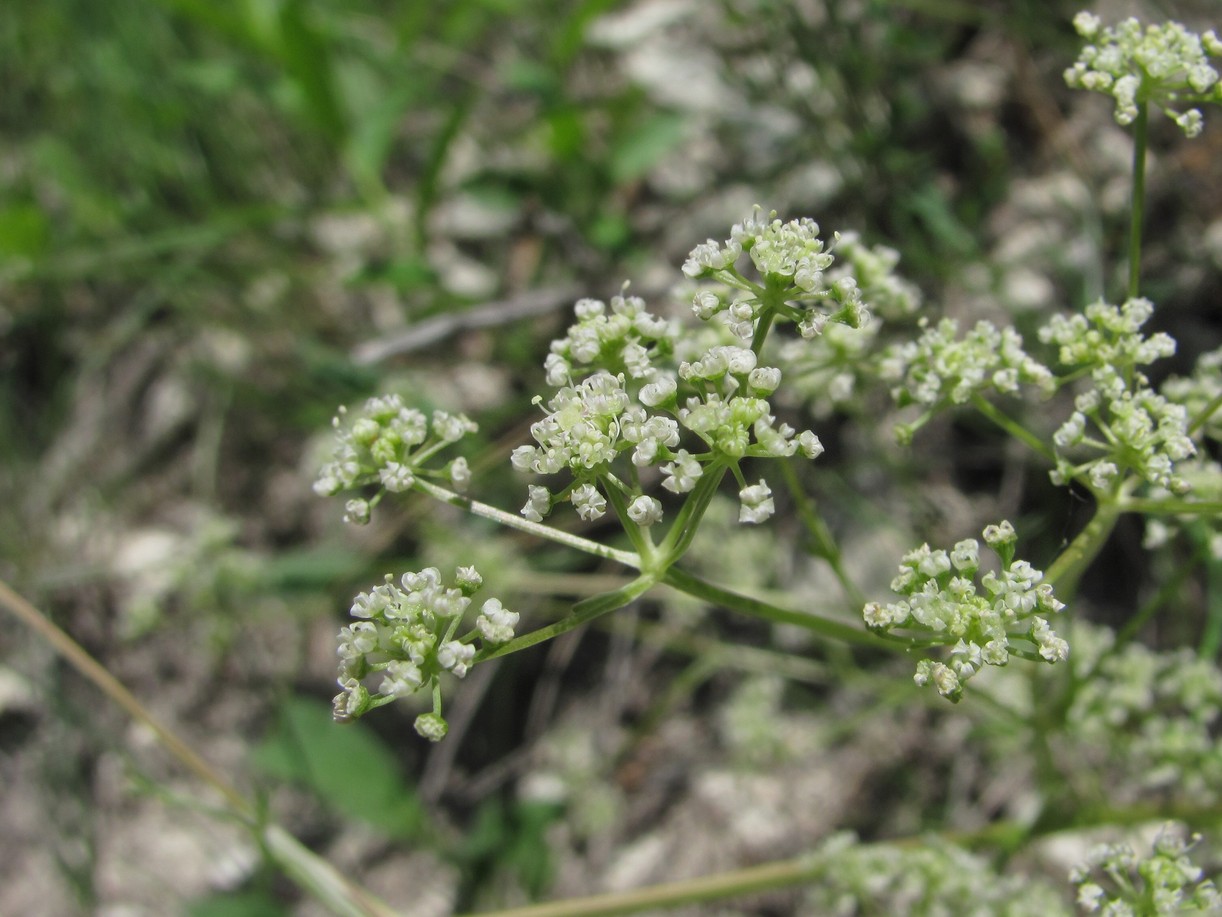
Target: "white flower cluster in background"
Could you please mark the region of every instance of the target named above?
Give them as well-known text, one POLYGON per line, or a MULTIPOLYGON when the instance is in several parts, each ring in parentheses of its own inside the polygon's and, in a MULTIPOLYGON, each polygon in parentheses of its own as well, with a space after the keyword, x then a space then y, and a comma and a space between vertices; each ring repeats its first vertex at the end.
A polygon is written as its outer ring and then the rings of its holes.
POLYGON ((1009 917, 1068 917, 1072 913, 1049 882, 1029 876, 999 873, 988 859, 933 836, 920 845, 863 843, 847 831, 830 836, 810 857, 811 882, 804 913, 847 915, 853 914, 1002 915, 1009 917))
POLYGON ((1130 845, 1122 843, 1096 845, 1083 863, 1071 870, 1070 881, 1077 891, 1077 904, 1087 913, 1098 913, 1115 917, 1138 917, 1192 913, 1218 913, 1222 906, 1222 898, 1213 881, 1204 877, 1204 871, 1190 860, 1189 853, 1200 840, 1199 834, 1186 839, 1176 825, 1170 823, 1164 826, 1154 841, 1151 856, 1139 858, 1130 845))
POLYGON ((457 568, 453 585, 446 585, 437 567, 404 574, 397 585, 389 574, 383 583, 357 595, 349 612, 356 621, 340 630, 338 641, 340 693, 334 699, 334 715, 337 720, 350 720, 398 698, 424 691, 434 693, 434 710, 417 718, 416 729, 423 736, 435 742, 444 736, 447 728, 440 710, 439 680, 444 672, 462 678, 476 658, 476 640, 489 647, 512 641, 519 615, 506 609, 498 598, 486 599, 472 629, 460 634, 463 619, 483 579, 473 566, 457 568))
POLYGON ((784 340, 779 350, 780 363, 788 378, 787 389, 800 393, 816 417, 826 417, 832 410, 851 404, 862 383, 876 376, 878 361, 869 357, 884 323, 907 318, 917 311, 921 303, 921 294, 917 287, 894 272, 899 260, 898 252, 886 246, 867 246, 855 232, 847 232, 839 236, 835 249, 837 263, 827 274, 834 283, 848 276, 854 280, 864 301, 869 303, 871 318, 857 329, 841 323, 826 324, 821 334, 811 340, 784 340))
POLYGON ((1024 352, 1022 337, 1011 327, 997 328, 990 322, 982 320, 960 339, 958 323, 952 319, 944 319, 925 331, 917 340, 889 348, 884 354, 880 374, 884 381, 893 383, 892 395, 901 406, 914 403, 932 407, 944 404, 965 404, 973 395, 986 393, 1017 394, 1021 384, 1036 386, 1044 395, 1055 391, 1055 382, 1050 370, 1024 352))
POLYGON ((1078 686, 1066 715, 1067 736, 1072 738, 1066 751, 1098 778, 1100 796, 1118 803, 1132 803, 1144 798, 1175 799, 1187 807, 1209 807, 1222 802, 1222 738, 1218 728, 1222 721, 1222 672, 1215 662, 1186 649, 1158 651, 1136 642, 1119 645, 1111 631, 1075 621, 1073 636, 1077 651, 1072 665, 1078 686))
POLYGON ((862 614, 869 629, 909 639, 915 647, 950 647, 946 662, 926 658, 919 661, 914 679, 918 685, 932 684, 943 696, 954 702, 961 700, 965 684, 986 665, 1005 666, 1012 655, 1056 664, 1069 658, 1069 644, 1052 630, 1047 617, 1064 609, 1041 573, 1025 561, 1014 559, 1016 534, 1009 522, 986 526, 982 536, 1001 561, 1001 572, 986 572, 976 581, 980 566, 979 543, 972 538, 958 542, 951 551, 931 549, 927 544, 905 555, 890 589, 904 598, 892 604, 867 603, 862 614))
POLYGON ((1106 93, 1116 99, 1115 118, 1122 125, 1131 124, 1137 117, 1141 101, 1147 101, 1159 106, 1190 138, 1199 135, 1203 126, 1201 110, 1184 104, 1222 102, 1222 82, 1208 58, 1222 56, 1222 42, 1212 30, 1198 36, 1176 22, 1147 25, 1144 29, 1136 19, 1130 18, 1113 27, 1104 27, 1098 16, 1083 11, 1074 18, 1074 25, 1079 34, 1088 41, 1075 64, 1065 71, 1065 80, 1070 87, 1106 93))

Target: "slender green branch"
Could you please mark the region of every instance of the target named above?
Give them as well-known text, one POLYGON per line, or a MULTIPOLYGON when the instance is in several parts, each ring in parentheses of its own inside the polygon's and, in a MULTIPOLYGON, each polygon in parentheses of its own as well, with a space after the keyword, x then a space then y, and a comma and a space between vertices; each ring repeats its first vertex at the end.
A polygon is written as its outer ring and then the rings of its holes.
POLYGON ((534 522, 456 493, 417 477, 412 488, 420 490, 441 501, 461 508, 475 515, 495 521, 505 526, 596 556, 611 560, 635 569, 640 569, 641 563, 639 556, 634 553, 613 548, 549 526, 534 522))
POLYGON ((859 608, 866 604, 866 597, 849 576, 844 566, 840 550, 830 530, 817 509, 816 503, 802 488, 792 463, 783 461, 781 465, 782 474, 798 511, 799 516, 813 541, 813 553, 827 562, 852 605, 859 608))
POLYGON ((686 571, 671 566, 661 581, 686 594, 749 616, 777 624, 795 625, 824 637, 855 645, 902 653, 904 646, 877 636, 864 628, 805 612, 782 608, 771 603, 739 594, 710 583, 686 571))
POLYGON ((658 582, 657 576, 642 575, 620 588, 610 592, 600 594, 576 603, 568 616, 554 623, 518 637, 507 643, 477 654, 474 660, 478 663, 516 652, 553 638, 627 605, 642 595, 658 582))
POLYGON ((747 894, 798 885, 814 879, 817 860, 812 857, 800 857, 792 860, 761 865, 699 878, 678 881, 620 893, 613 893, 577 898, 483 913, 478 917, 608 917, 727 899, 747 894))
POLYGON ((659 546, 659 553, 665 558, 667 564, 675 562, 686 552, 694 538, 700 522, 718 488, 728 466, 716 460, 705 468, 701 476, 681 507, 667 534, 659 546))
POLYGON ((1204 515, 1209 516, 1222 514, 1222 500, 1212 500, 1192 501, 1172 499, 1125 498, 1117 504, 1120 511, 1162 516, 1189 515, 1204 515))
POLYGON ((656 554, 656 549, 648 531, 635 523, 628 514, 628 506, 624 489, 616 486, 614 480, 605 488, 609 500, 623 529, 636 549, 640 560, 639 569, 651 564, 656 554))
POLYGON ((1007 433, 1021 441, 1038 454, 1054 464, 1056 463, 1056 456, 1053 450, 1040 438, 1012 418, 1005 414, 980 394, 973 393, 971 400, 974 407, 988 419, 1007 433))
POLYGON ((1191 419, 1188 428, 1189 435, 1196 433, 1222 406, 1222 393, 1216 396, 1200 411, 1191 419))
POLYGON ((1148 132, 1148 102, 1139 95, 1137 102, 1138 113, 1134 121, 1134 147, 1132 165, 1132 180, 1130 224, 1128 257, 1129 261, 1129 273, 1127 297, 1131 299, 1139 296, 1142 238, 1142 225, 1144 217, 1145 173, 1148 132))
POLYGON ((1190 556, 1175 568, 1152 597, 1142 605, 1132 617, 1117 631, 1114 642, 1101 656, 1085 680, 1089 681, 1099 669, 1104 659, 1117 653, 1130 643, 1161 608, 1167 607, 1190 575, 1205 558, 1208 552, 1208 544, 1203 542, 1198 544, 1190 556))

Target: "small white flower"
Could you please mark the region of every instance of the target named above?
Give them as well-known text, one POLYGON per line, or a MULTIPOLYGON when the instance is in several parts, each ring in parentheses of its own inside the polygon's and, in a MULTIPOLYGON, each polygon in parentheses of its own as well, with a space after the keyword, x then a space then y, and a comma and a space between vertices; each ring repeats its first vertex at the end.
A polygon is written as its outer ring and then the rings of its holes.
POLYGON ((604 516, 607 502, 597 488, 588 483, 575 488, 570 496, 570 500, 576 508, 580 518, 586 521, 593 521, 604 516))
POLYGON ((797 441, 799 449, 805 457, 812 460, 824 453, 824 447, 819 438, 813 431, 806 430, 799 434, 797 441))
POLYGON ((641 389, 639 395, 640 402, 649 407, 655 407, 673 398, 677 390, 677 382, 672 376, 660 375, 641 389))
POLYGON ((459 493, 465 493, 469 487, 471 479, 471 474, 468 462, 465 457, 459 457, 452 462, 450 468, 450 476, 452 485, 454 490, 459 493))
POLYGON ((708 290, 697 293, 693 300, 692 308, 695 315, 702 320, 709 320, 724 308, 725 304, 718 295, 708 290))
POLYGON ((438 664, 444 669, 448 670, 460 678, 464 677, 475 654, 475 647, 455 640, 445 642, 438 648, 437 657, 438 664))
POLYGON ((750 372, 748 379, 748 387, 756 394, 761 397, 765 397, 771 394, 779 387, 782 376, 780 369, 772 367, 757 367, 750 372))
POLYGON ((757 484, 747 486, 739 492, 740 503, 739 522, 744 523, 758 524, 766 520, 773 515, 775 508, 771 490, 765 480, 761 479, 757 484))
POLYGON ((634 499, 627 509, 628 516, 636 524, 643 527, 651 526, 662 520, 663 514, 661 503, 657 499, 645 495, 641 495, 634 499))
POLYGON ((956 570, 976 569, 979 565, 979 543, 974 539, 966 539, 957 543, 950 555, 951 561, 956 570))
POLYGON ((456 567, 455 576, 455 583, 462 591, 469 594, 476 590, 482 585, 483 579, 474 566, 468 565, 456 567))
POLYGON ((531 484, 528 488, 528 501, 522 508, 520 512, 528 520, 534 522, 541 522, 544 516, 550 511, 551 505, 550 494, 545 487, 531 484))
POLYGON ((482 607, 480 616, 476 619, 476 626, 480 633, 487 642, 497 644, 502 644, 514 639, 514 629, 520 618, 519 614, 505 609, 499 599, 492 598, 486 601, 482 607))
POLYGON ((398 660, 388 663, 385 677, 380 685, 378 693, 384 696, 403 697, 415 692, 423 683, 423 674, 417 666, 409 662, 398 660))
POLYGON ((427 713, 417 717, 414 723, 414 728, 418 734, 430 741, 437 742, 444 738, 448 730, 448 724, 439 714, 427 713))
POLYGON ((410 467, 398 462, 391 462, 379 470, 379 477, 383 486, 390 492, 402 492, 410 489, 416 479, 410 467))
POLYGON ((675 456, 675 460, 662 466, 663 473, 666 477, 663 482, 663 488, 675 493, 686 493, 692 490, 703 472, 702 466, 692 455, 685 450, 680 450, 675 456))
POLYGON ((983 532, 983 537, 987 545, 995 549, 1001 546, 1012 544, 1017 538, 1013 525, 1009 521, 1003 520, 1000 524, 986 526, 983 532))
POLYGON ((604 314, 605 310, 605 303, 599 300, 590 298, 583 298, 575 302, 574 311, 578 319, 582 321, 588 321, 604 314))
POLYGON ((432 430, 444 443, 455 443, 467 434, 477 432, 478 426, 464 415, 439 410, 434 412, 432 420, 432 430))

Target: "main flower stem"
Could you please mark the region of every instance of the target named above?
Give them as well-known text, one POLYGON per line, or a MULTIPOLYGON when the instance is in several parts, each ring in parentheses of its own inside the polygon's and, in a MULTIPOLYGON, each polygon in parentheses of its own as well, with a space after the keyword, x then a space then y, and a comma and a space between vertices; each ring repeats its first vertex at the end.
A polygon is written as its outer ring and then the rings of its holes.
POLYGON ((1073 590, 1079 577, 1099 552, 1114 528, 1122 510, 1117 501, 1099 503, 1095 516, 1046 570, 1045 581, 1050 584, 1061 584, 1061 592, 1068 594, 1073 590))

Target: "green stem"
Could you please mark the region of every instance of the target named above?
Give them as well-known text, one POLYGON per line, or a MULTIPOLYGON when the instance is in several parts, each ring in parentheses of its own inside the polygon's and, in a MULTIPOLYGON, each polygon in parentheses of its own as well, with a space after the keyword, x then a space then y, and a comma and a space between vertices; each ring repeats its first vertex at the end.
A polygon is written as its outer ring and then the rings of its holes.
POLYGON ((414 489, 420 490, 440 501, 463 509, 475 515, 492 520, 508 527, 600 557, 611 560, 635 569, 641 569, 641 559, 637 554, 613 548, 549 526, 534 522, 464 496, 417 477, 413 485, 414 489))
POLYGON ((477 654, 475 662, 482 662, 525 649, 570 631, 597 618, 627 605, 642 595, 659 581, 655 575, 642 575, 619 589, 594 596, 576 603, 568 616, 552 624, 523 635, 507 643, 477 654))
POLYGON ((719 461, 715 461, 705 468, 700 478, 680 509, 666 536, 658 547, 658 552, 668 566, 683 556, 694 538, 700 522, 718 488, 728 466, 719 461))
POLYGON ((1120 511, 1162 516, 1177 515, 1222 515, 1222 500, 1189 501, 1172 499, 1127 498, 1120 501, 1117 506, 1120 511))
POLYGON ((1188 432, 1190 435, 1196 433, 1213 415, 1222 405, 1222 392, 1211 400, 1198 414, 1193 417, 1188 427, 1188 432))
POLYGON ((606 481, 604 489, 621 525, 637 552, 641 562, 638 568, 644 568, 651 565, 656 554, 656 550, 648 531, 635 523, 628 514, 625 491, 617 487, 618 481, 606 481))
POLYGON ((1001 411, 979 393, 974 393, 971 400, 974 407, 987 418, 1010 435, 1024 443, 1038 454, 1055 465, 1056 461, 1055 452, 1042 440, 1033 433, 1001 411))
POLYGON ((1128 257, 1129 261, 1128 298, 1135 298, 1139 295, 1142 239, 1142 226, 1144 214, 1145 172, 1148 131, 1148 104, 1143 98, 1137 101, 1138 113, 1134 122, 1134 147, 1132 165, 1132 192, 1128 257))
POLYGON ((612 893, 564 900, 483 913, 478 917, 609 917, 722 900, 743 895, 802 884, 815 878, 819 862, 815 857, 800 857, 793 860, 766 864, 699 878, 683 880, 620 893, 612 893))
POLYGON ((722 607, 775 624, 795 625, 824 637, 855 645, 896 652, 904 650, 904 646, 881 638, 860 627, 805 612, 782 608, 764 601, 739 594, 710 583, 686 571, 671 567, 662 578, 662 582, 684 593, 722 607))
POLYGON ((1063 598, 1072 592, 1079 577, 1101 549, 1114 528, 1121 512, 1120 505, 1115 502, 1100 503, 1095 515, 1090 521, 1046 571, 1045 582, 1050 584, 1063 583, 1061 591, 1063 598))
POLYGON ((1091 673, 1087 677, 1087 682, 1097 672, 1103 660, 1117 653, 1131 642, 1160 609, 1168 606, 1200 562, 1204 560, 1208 551, 1208 544, 1202 541, 1190 557, 1173 570, 1157 591, 1117 632, 1112 646, 1102 654, 1091 673))
POLYGON ((792 463, 782 461, 781 466, 782 474, 798 511, 799 516, 813 541, 812 553, 828 563, 853 607, 863 607, 866 602, 866 597, 848 575, 843 563, 842 555, 830 530, 818 511, 815 501, 802 488, 792 463))

